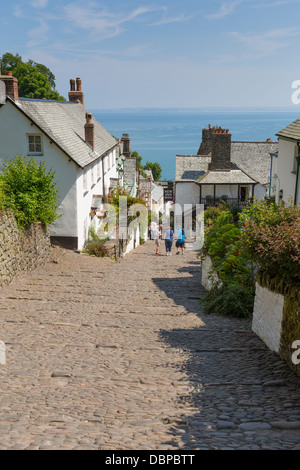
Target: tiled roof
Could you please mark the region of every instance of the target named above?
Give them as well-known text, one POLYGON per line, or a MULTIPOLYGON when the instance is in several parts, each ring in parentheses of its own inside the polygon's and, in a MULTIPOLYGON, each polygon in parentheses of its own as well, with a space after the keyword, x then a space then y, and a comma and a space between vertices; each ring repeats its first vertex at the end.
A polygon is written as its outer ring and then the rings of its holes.
POLYGON ((93 150, 85 141, 85 135, 84 126, 86 122, 85 115, 87 111, 82 104, 73 102, 63 102, 47 100, 40 100, 20 98, 19 102, 15 105, 18 107, 73 160, 82 168, 88 165, 114 147, 118 142, 103 127, 98 121, 92 118, 95 134, 95 149, 93 150))
POLYGON ((219 171, 209 171, 198 181, 201 184, 221 184, 219 183, 227 184, 253 184, 257 182, 249 177, 245 172, 241 170, 219 171))
POLYGON ((300 140, 300 118, 295 121, 279 132, 276 135, 280 137, 285 137, 294 140, 300 140))

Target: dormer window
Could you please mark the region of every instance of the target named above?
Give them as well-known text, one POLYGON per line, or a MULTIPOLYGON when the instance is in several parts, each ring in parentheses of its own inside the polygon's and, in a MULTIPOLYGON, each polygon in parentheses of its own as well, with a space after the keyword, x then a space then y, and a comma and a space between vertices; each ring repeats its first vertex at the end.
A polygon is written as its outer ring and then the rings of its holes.
POLYGON ((41 135, 35 134, 30 134, 32 135, 28 135, 28 154, 31 155, 43 155, 42 143, 42 139, 41 135))

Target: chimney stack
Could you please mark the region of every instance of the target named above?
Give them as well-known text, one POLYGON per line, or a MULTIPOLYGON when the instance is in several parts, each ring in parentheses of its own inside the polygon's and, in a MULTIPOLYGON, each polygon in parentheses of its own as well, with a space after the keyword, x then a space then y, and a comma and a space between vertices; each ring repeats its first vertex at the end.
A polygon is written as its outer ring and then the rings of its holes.
POLYGON ((123 149, 122 153, 126 158, 130 158, 131 156, 131 146, 130 139, 128 134, 123 134, 121 140, 122 145, 123 143, 123 149))
POLYGON ((80 78, 76 78, 76 90, 75 87, 75 81, 74 79, 70 79, 70 90, 68 96, 69 94, 69 101, 74 102, 80 102, 83 106, 84 104, 84 93, 82 92, 81 85, 81 80, 80 78))
POLYGON ((15 101, 19 101, 18 90, 18 82, 17 78, 13 77, 11 71, 6 71, 5 75, 0 75, 0 80, 1 80, 5 83, 6 95, 15 101))
POLYGON ((213 128, 212 130, 210 123, 207 128, 202 129, 202 140, 201 144, 197 153, 197 155, 207 155, 211 154, 212 148, 212 138, 213 128))
POLYGON ((231 162, 231 135, 228 130, 217 127, 213 129, 212 138, 212 147, 211 162, 209 165, 209 170, 228 170, 237 168, 235 164, 231 162))
POLYGON ((85 140, 94 150, 95 146, 94 129, 94 125, 92 122, 92 114, 90 113, 86 113, 86 123, 84 127, 85 129, 85 140))

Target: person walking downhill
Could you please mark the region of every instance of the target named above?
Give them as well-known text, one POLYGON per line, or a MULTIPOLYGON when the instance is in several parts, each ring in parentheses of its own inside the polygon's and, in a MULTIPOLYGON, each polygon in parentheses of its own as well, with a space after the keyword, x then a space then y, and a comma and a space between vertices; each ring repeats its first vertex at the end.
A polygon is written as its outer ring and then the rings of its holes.
POLYGON ((177 250, 176 255, 180 254, 180 247, 181 249, 182 255, 184 254, 185 242, 185 237, 184 230, 179 224, 178 226, 177 237, 176 246, 177 250))
POLYGON ((167 256, 171 256, 171 253, 173 241, 173 230, 170 228, 172 227, 168 227, 165 234, 165 242, 166 254, 167 256))

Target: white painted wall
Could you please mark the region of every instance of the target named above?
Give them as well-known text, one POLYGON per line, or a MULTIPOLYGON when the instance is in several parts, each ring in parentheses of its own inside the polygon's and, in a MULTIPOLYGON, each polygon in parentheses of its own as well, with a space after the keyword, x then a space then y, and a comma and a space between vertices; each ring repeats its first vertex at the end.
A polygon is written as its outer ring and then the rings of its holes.
MULTIPOLYGON (((256 201, 260 200, 264 200, 267 195, 268 197, 269 191, 269 186, 264 186, 260 184, 257 184, 254 188, 254 198, 256 201)), ((252 190, 253 189, 249 190, 252 191, 252 190)), ((250 194, 252 194, 251 191, 250 194)))
POLYGON ((201 264, 201 283, 204 288, 208 291, 212 289, 214 285, 220 282, 220 281, 216 273, 213 272, 212 267, 212 262, 210 256, 205 256, 201 264))
POLYGON ((88 228, 93 225, 97 230, 99 223, 90 216, 90 212, 92 204, 92 199, 94 195, 103 195, 103 183, 102 162, 102 158, 104 159, 104 166, 105 170, 104 177, 105 193, 108 194, 110 183, 110 178, 117 178, 116 159, 116 149, 114 148, 94 163, 85 168, 86 174, 86 187, 84 187, 84 170, 78 168, 77 175, 78 212, 78 248, 81 249, 88 237, 88 228), (98 177, 99 173, 102 177, 98 177), (92 177, 94 174, 94 180, 92 177))
POLYGON ((252 325, 252 329, 267 346, 272 351, 279 353, 282 325, 284 306, 284 296, 270 291, 266 288, 261 287, 257 282, 256 284, 256 289, 252 325))
POLYGON ((103 183, 102 158, 104 158, 105 171, 104 180, 107 195, 110 185, 110 178, 117 178, 116 159, 117 152, 116 148, 109 151, 104 157, 99 157, 97 161, 86 167, 84 171, 73 162, 54 144, 50 144, 50 140, 24 115, 16 109, 14 105, 9 102, 0 108, 0 161, 4 162, 18 154, 27 155, 28 151, 28 134, 37 134, 42 135, 43 155, 34 157, 37 162, 44 161, 48 170, 52 168, 55 172, 58 185, 60 200, 59 213, 62 217, 56 221, 53 225, 49 225, 50 236, 65 237, 78 237, 78 249, 82 248, 88 234, 88 229, 92 222, 90 212, 93 195, 103 195, 103 183), (85 186, 84 183, 84 173, 85 171, 85 186))
MULTIPOLYGON (((283 196, 282 200, 286 203, 288 203, 290 198, 294 201, 295 190, 296 176, 294 172, 293 174, 295 156, 298 152, 296 142, 282 139, 279 139, 279 146, 277 166, 277 187, 276 202, 278 202, 279 198, 278 192, 282 189, 283 191, 283 196)), ((298 193, 298 203, 300 203, 300 187, 298 193)))
POLYGON ((200 203, 200 190, 199 185, 198 185, 193 182, 176 182, 175 197, 175 203, 183 206, 185 204, 191 204, 195 205, 200 203))
POLYGON ((55 180, 58 181, 59 199, 60 206, 59 213, 64 216, 57 220, 54 225, 49 225, 49 231, 51 236, 66 236, 77 237, 77 215, 76 206, 77 202, 76 185, 77 165, 73 162, 68 160, 68 157, 54 144, 50 144, 50 141, 36 126, 32 125, 29 119, 16 109, 14 105, 9 102, 0 108, 0 143, 0 161, 5 162, 18 154, 23 155, 27 155, 28 151, 28 140, 27 135, 32 133, 42 135, 43 155, 34 157, 37 162, 44 161, 48 170, 52 168, 55 172, 55 180))

